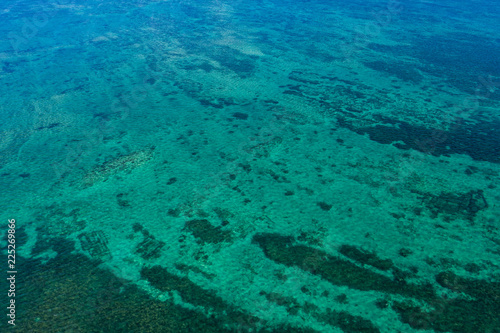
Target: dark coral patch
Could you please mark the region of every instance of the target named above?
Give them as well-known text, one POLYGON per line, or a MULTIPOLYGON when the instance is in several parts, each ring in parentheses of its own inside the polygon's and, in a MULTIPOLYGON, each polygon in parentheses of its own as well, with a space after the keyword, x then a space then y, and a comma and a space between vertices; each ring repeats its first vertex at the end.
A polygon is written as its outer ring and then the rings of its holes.
POLYGON ((223 300, 214 293, 199 286, 186 277, 181 277, 171 273, 166 269, 160 266, 155 266, 151 267, 144 267, 141 271, 141 277, 147 280, 156 288, 162 291, 170 291, 175 290, 179 292, 184 301, 192 304, 209 308, 219 311, 223 311, 227 306, 223 300))
POLYGON ((375 253, 359 249, 357 247, 349 245, 342 245, 339 250, 340 253, 358 262, 372 266, 381 270, 387 271, 393 267, 393 262, 388 259, 382 259, 378 257, 375 253))
POLYGON ((199 219, 195 220, 191 220, 186 222, 184 229, 189 231, 202 243, 219 243, 231 240, 231 232, 222 230, 220 227, 214 227, 208 220, 204 219, 199 219))
POLYGON ((426 300, 435 298, 435 293, 433 288, 430 284, 418 285, 408 283, 403 279, 395 277, 392 279, 386 276, 362 267, 342 258, 330 255, 323 251, 303 245, 295 243, 295 238, 288 236, 284 236, 277 234, 263 233, 254 236, 253 241, 261 247, 267 257, 275 262, 289 266, 294 266, 319 276, 333 284, 338 285, 347 286, 354 289, 366 291, 372 290, 412 297, 418 299, 426 300))
POLYGON ((239 112, 236 112, 232 114, 233 117, 237 119, 244 120, 248 119, 248 114, 239 112))
POLYGON ((458 293, 464 293, 473 299, 468 299, 461 297, 451 299, 443 298, 437 298, 429 302, 433 310, 427 311, 412 303, 408 302, 394 302, 393 307, 399 314, 402 321, 409 324, 412 328, 419 329, 432 329, 439 332, 473 333, 480 332, 499 332, 500 322, 500 303, 498 300, 500 296, 500 282, 490 282, 483 280, 467 279, 456 275, 450 272, 442 272, 436 276, 436 281, 443 287, 454 291, 458 293))
POLYGON ((474 119, 475 123, 473 124, 458 121, 454 123, 450 130, 446 131, 419 126, 402 121, 382 116, 377 116, 378 123, 374 126, 360 127, 355 126, 349 121, 345 119, 339 119, 339 124, 359 134, 368 134, 371 140, 384 144, 392 144, 401 149, 413 149, 418 151, 436 156, 455 154, 466 154, 475 160, 500 163, 499 145, 500 139, 500 120, 487 122, 482 119, 474 119))
POLYGON ((473 219, 478 212, 487 208, 488 204, 483 194, 483 190, 472 190, 465 193, 442 193, 438 195, 420 192, 414 192, 422 195, 422 199, 428 208, 432 213, 435 218, 440 214, 450 215, 468 218, 469 219, 473 219))
POLYGON ((318 202, 317 204, 321 209, 325 211, 329 211, 333 206, 324 202, 318 202))
MULTIPOLYGON (((232 320, 240 317, 222 315, 217 318, 177 305, 170 301, 162 302, 152 298, 139 288, 116 277, 109 271, 99 268, 99 261, 90 260, 83 255, 70 254, 75 247, 61 239, 54 240, 60 247, 57 257, 43 264, 38 260, 25 259, 18 262, 18 270, 23 272, 22 279, 16 280, 18 289, 23 291, 16 296, 16 304, 19 303, 24 319, 16 322, 17 329, 22 332, 54 332, 67 331, 90 332, 190 332, 225 333, 236 331, 227 327, 236 327, 241 322, 232 320), (54 321, 54 314, 59 318, 54 321)), ((1 321, 0 331, 7 331, 7 321, 1 321)), ((252 322, 252 317, 246 321, 252 322)))

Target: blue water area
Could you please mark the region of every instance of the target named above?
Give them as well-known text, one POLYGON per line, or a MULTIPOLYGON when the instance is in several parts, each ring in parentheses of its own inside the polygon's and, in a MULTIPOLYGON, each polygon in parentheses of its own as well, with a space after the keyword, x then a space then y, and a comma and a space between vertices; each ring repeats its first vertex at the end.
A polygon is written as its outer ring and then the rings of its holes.
POLYGON ((0 209, 4 220, 0 240, 5 268, 0 299, 3 309, 0 331, 35 332, 350 332, 444 332, 461 333, 500 332, 500 223, 500 7, 493 1, 383 0, 354 1, 224 0, 126 0, 122 1, 16 0, 0 4, 0 209))

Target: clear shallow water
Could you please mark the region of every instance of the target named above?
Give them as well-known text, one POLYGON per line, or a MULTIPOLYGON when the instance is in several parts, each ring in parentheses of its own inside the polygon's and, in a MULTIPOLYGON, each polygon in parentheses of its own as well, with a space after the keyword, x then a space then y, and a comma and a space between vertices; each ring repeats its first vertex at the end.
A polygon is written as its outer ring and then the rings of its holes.
MULTIPOLYGON (((17 272, 16 329, 22 332, 499 332, 499 253, 498 217, 500 66, 499 12, 494 3, 417 2, 167 1, 80 2, 62 1, 20 1, 2 5, 0 29, 4 38, 0 47, 0 162, 1 206, 4 219, 16 219, 17 272)), ((7 248, 7 227, 1 244, 7 248)))

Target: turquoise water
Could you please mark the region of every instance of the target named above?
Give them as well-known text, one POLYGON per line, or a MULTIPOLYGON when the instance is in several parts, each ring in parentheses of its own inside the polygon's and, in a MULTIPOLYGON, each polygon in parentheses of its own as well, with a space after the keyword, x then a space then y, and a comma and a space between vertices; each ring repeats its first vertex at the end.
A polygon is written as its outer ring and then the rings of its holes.
POLYGON ((16 0, 0 6, 0 167, 3 267, 7 267, 8 219, 15 219, 15 296, 6 296, 10 284, 2 284, 2 331, 31 332, 500 332, 500 236, 499 232, 500 124, 500 10, 495 2, 410 1, 203 1, 126 1, 16 0), (9 321, 7 304, 15 299, 15 327, 9 321))

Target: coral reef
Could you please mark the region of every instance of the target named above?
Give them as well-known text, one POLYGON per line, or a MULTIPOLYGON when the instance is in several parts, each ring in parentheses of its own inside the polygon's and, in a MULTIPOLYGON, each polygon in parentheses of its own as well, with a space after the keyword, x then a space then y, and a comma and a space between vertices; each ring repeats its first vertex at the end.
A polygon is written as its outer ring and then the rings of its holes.
POLYGON ((98 182, 104 181, 110 177, 120 172, 129 171, 141 166, 153 159, 155 147, 151 147, 126 155, 120 156, 94 168, 84 176, 83 183, 87 186, 91 186, 98 182))

